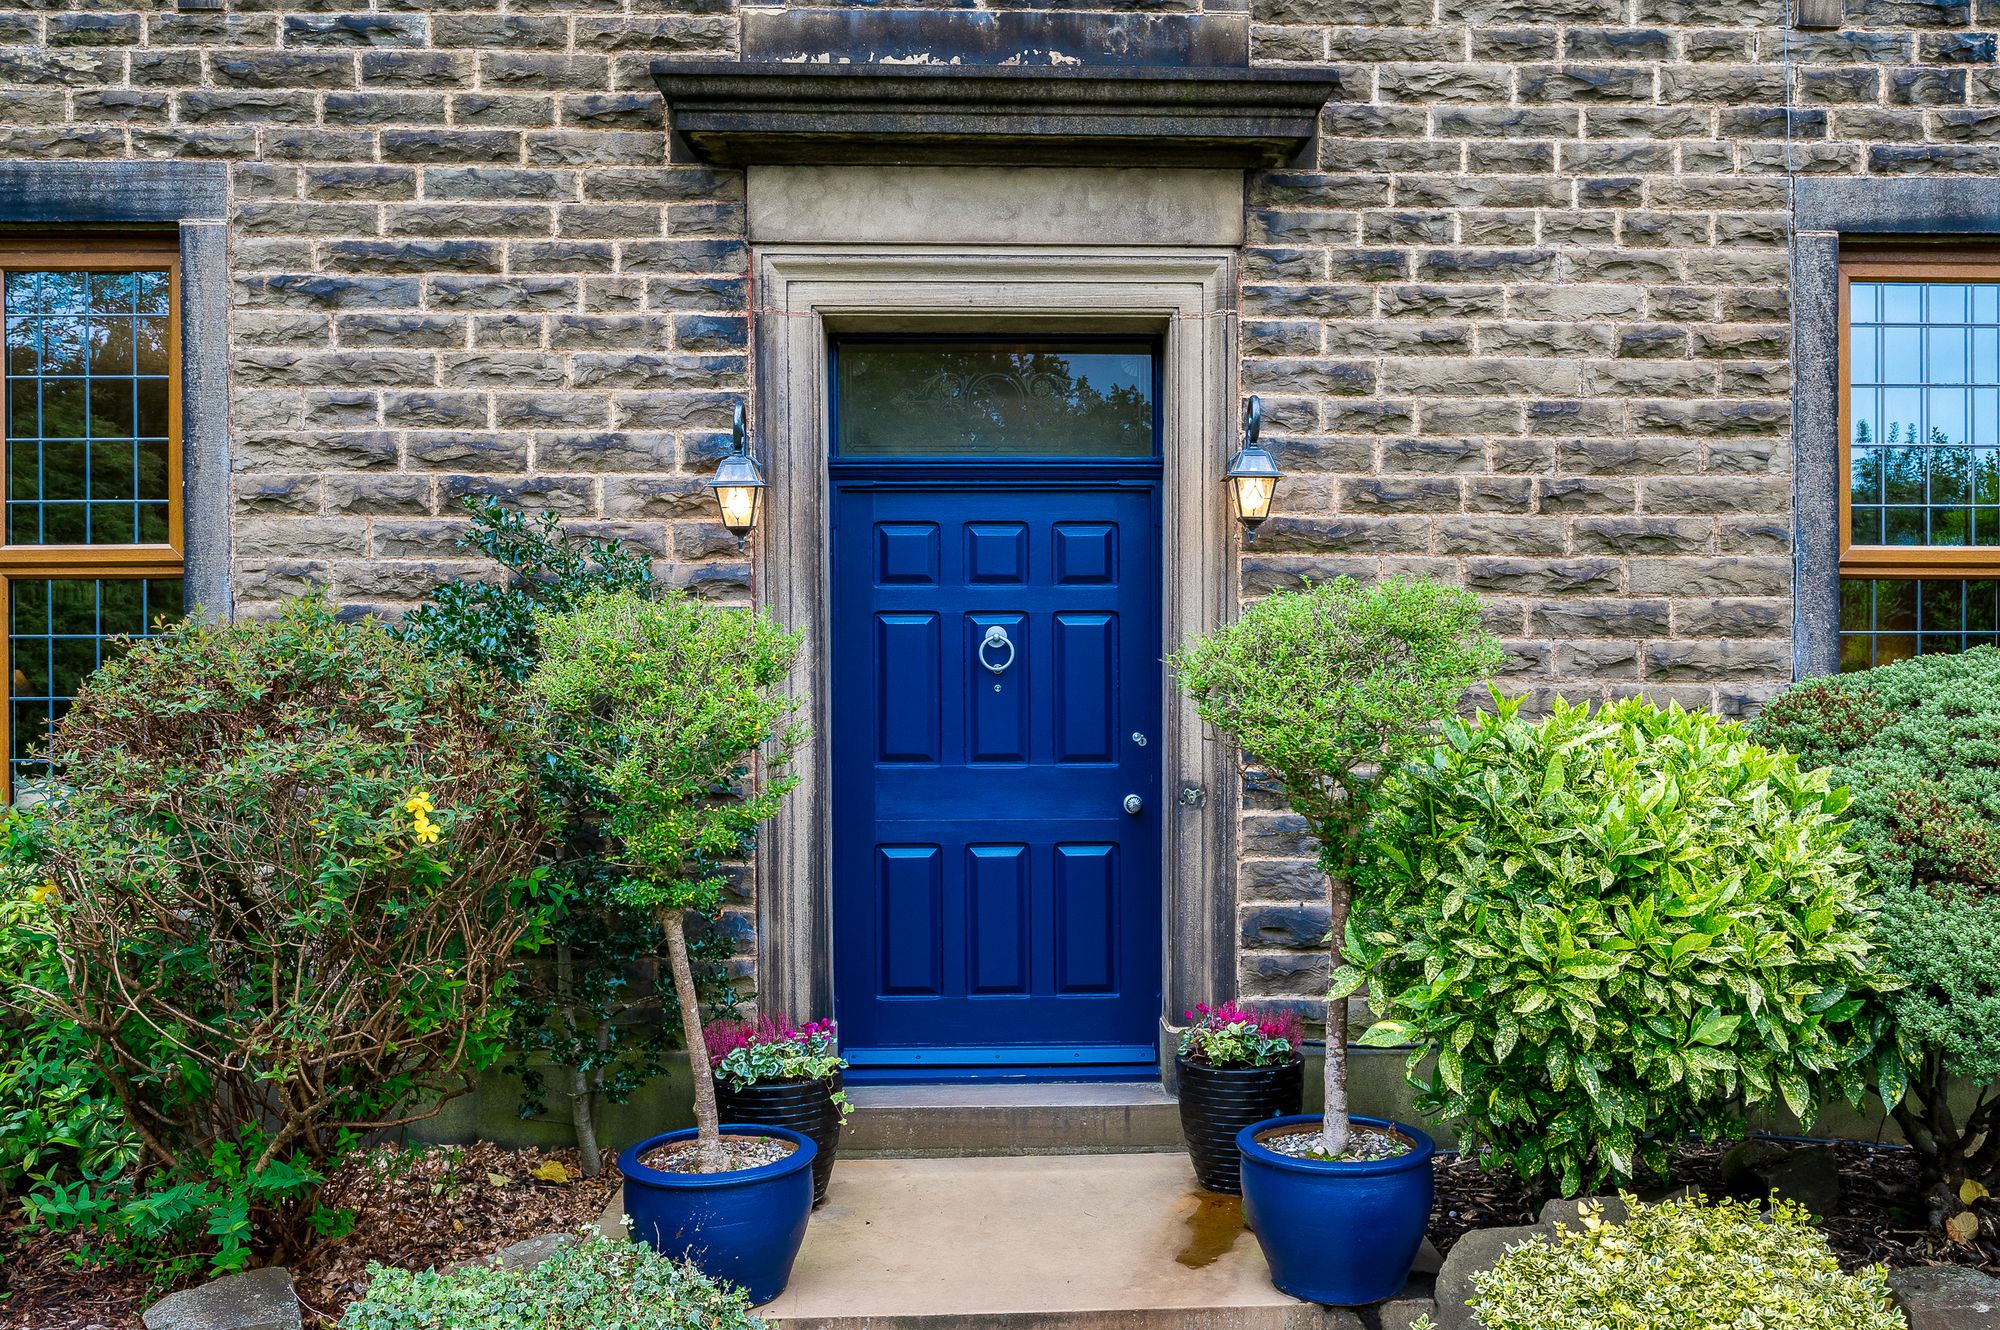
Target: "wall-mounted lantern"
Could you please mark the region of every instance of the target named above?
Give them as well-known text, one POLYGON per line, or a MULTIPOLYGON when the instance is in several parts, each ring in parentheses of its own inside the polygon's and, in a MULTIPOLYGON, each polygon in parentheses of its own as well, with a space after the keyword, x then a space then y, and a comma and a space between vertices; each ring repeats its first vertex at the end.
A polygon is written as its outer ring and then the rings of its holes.
POLYGON ((1261 403, 1257 396, 1251 395, 1245 405, 1242 428, 1243 442, 1230 461, 1224 477, 1233 491, 1238 519, 1246 533, 1246 541, 1254 542, 1257 527, 1268 517, 1277 482, 1284 477, 1271 454, 1258 444, 1261 427, 1261 403))
POLYGON ((747 536, 755 527, 766 481, 760 468, 748 450, 748 435, 744 405, 739 401, 734 407, 732 422, 732 452, 722 459, 709 483, 714 492, 724 527, 737 537, 739 550, 744 548, 747 536))

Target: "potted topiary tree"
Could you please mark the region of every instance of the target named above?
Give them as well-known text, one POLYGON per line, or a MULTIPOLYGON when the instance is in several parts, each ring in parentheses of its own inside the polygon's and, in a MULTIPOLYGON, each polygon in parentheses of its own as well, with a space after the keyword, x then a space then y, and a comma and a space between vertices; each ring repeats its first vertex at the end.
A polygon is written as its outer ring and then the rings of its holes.
POLYGON ((685 915, 720 913, 725 861, 741 856, 795 782, 785 769, 805 730, 794 720, 796 701, 782 690, 799 642, 760 612, 725 608, 676 591, 656 599, 624 591, 590 596, 570 612, 537 614, 543 650, 529 687, 561 726, 567 754, 599 787, 604 828, 625 878, 618 890, 630 903, 653 911, 665 937, 693 1080, 696 1126, 643 1140, 619 1156, 635 1237, 747 1291, 755 1304, 781 1293, 804 1233, 812 1202, 813 1141, 798 1132, 775 1126, 739 1127, 723 1134, 689 954, 685 915), (752 780, 751 765, 762 754, 762 780, 752 780))
POLYGON ((1261 768, 1313 832, 1328 889, 1332 983, 1326 1007, 1325 1112, 1271 1118, 1239 1132, 1245 1210, 1281 1291, 1331 1305, 1360 1305, 1392 1296, 1403 1285, 1425 1231, 1432 1195, 1430 1138, 1406 1125, 1349 1115, 1346 1085, 1347 1001, 1365 977, 1342 961, 1360 839, 1379 773, 1431 744, 1438 725, 1501 660, 1499 643, 1481 628, 1477 600, 1463 591, 1421 579, 1396 579, 1368 588, 1344 578, 1257 601, 1236 621, 1176 652, 1172 664, 1201 719, 1237 740, 1246 761, 1261 768))

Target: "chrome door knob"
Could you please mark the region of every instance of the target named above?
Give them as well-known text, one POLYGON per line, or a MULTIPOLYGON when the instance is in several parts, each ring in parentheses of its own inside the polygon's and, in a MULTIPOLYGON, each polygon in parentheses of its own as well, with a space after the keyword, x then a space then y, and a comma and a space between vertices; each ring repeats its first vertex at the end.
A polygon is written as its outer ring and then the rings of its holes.
POLYGON ((1125 813, 1132 815, 1138 815, 1143 811, 1144 805, 1143 799, 1137 793, 1125 795, 1122 805, 1125 813))

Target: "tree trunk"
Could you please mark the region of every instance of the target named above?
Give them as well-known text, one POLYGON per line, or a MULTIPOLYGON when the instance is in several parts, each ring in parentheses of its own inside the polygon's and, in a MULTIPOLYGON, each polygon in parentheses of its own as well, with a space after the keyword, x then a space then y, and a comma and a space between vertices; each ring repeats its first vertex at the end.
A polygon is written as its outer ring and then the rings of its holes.
MULTIPOLYGON (((1324 1089, 1325 1103, 1320 1146, 1330 1158, 1340 1158, 1348 1149, 1351 1133, 1347 1087, 1347 1055, 1348 1033, 1347 998, 1329 998, 1325 1020, 1324 1089)), ((1346 881, 1330 876, 1330 952, 1332 968, 1337 971, 1344 961, 1344 931, 1350 904, 1350 891, 1346 881)))
MULTIPOLYGON (((569 1092, 573 1134, 579 1153, 583 1176, 593 1179, 601 1175, 602 1161, 595 1130, 596 1098, 581 1066, 571 1066, 569 1070, 569 1092)), ((575 958, 572 947, 563 944, 557 948, 556 963, 558 1001, 568 1028, 574 1032, 580 1024, 574 981, 575 958)))
POLYGON ((581 1169, 586 1178, 598 1178, 602 1171, 602 1160, 596 1132, 596 1112, 597 1096, 582 1068, 571 1068, 571 1113, 573 1130, 580 1156, 581 1169))
POLYGON ((661 911, 660 920, 668 945, 669 960, 681 1014, 683 1033, 693 1081, 694 1105, 697 1128, 697 1172, 723 1172, 727 1167, 719 1139, 719 1116, 713 1073, 702 1032, 702 1020, 687 947, 684 913, 673 907, 661 911))

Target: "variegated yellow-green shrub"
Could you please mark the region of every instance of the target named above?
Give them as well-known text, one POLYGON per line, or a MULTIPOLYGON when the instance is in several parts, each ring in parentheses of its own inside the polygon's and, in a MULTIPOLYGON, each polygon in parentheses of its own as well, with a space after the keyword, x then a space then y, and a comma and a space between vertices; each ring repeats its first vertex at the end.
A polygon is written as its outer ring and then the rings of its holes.
POLYGON ((1765 1330, 1908 1330, 1904 1316, 1890 1301, 1884 1270, 1878 1265, 1852 1275, 1844 1272, 1804 1210, 1788 1202, 1778 1204, 1766 1218, 1753 1203, 1729 1202, 1711 1205, 1695 1197, 1645 1207, 1628 1198, 1633 1213, 1625 1224, 1606 1223, 1586 1208, 1580 1228, 1562 1227, 1554 1240, 1538 1236, 1504 1254, 1490 1270, 1474 1274, 1471 1306, 1486 1330, 1719 1330, 1723 1327, 1765 1330))
POLYGON ((1872 1078, 1899 1081, 1902 1069, 1869 996, 1887 983, 1870 940, 1876 909, 1872 885, 1845 840, 1845 794, 1785 754, 1759 747, 1734 723, 1632 699, 1597 710, 1561 704, 1539 724, 1520 717, 1518 701, 1499 701, 1497 712, 1446 722, 1443 743, 1389 776, 1380 791, 1366 849, 1368 861, 1336 992, 1369 983, 1372 1007, 1384 1017, 1361 1040, 1374 1045, 1414 1044, 1421 1110, 1456 1122, 1464 1145, 1494 1165, 1569 1194, 1664 1167, 1668 1144, 1690 1134, 1711 1138, 1736 1131, 1742 1106, 1782 1102, 1808 1122, 1827 1088, 1858 1102, 1872 1078))

